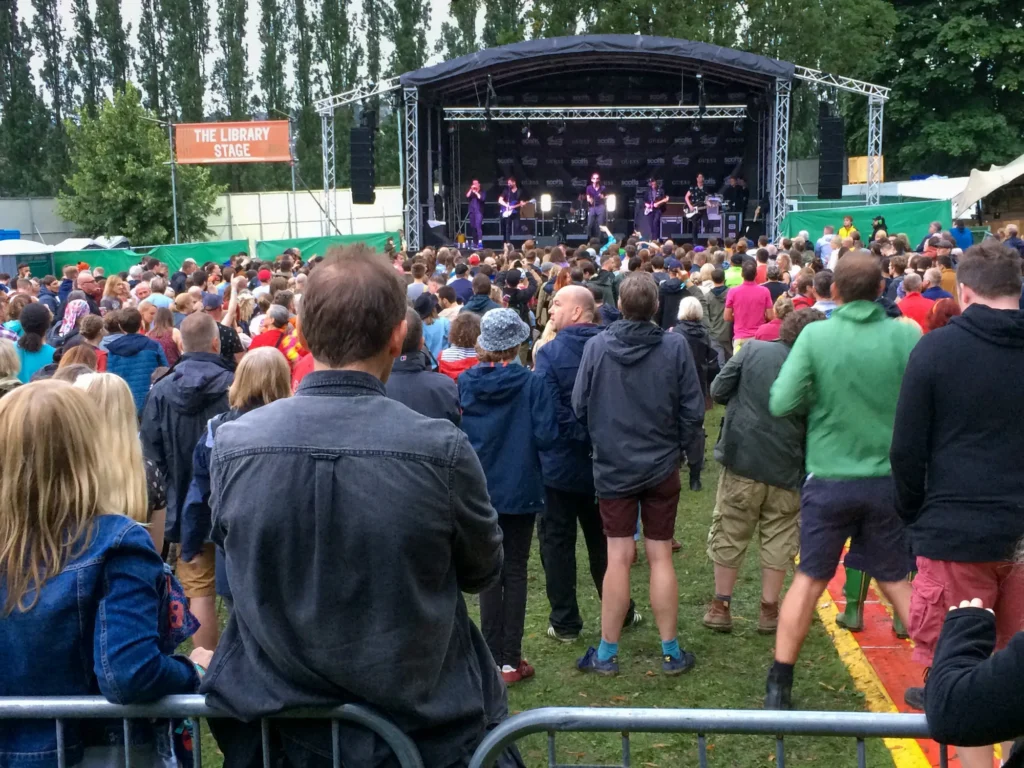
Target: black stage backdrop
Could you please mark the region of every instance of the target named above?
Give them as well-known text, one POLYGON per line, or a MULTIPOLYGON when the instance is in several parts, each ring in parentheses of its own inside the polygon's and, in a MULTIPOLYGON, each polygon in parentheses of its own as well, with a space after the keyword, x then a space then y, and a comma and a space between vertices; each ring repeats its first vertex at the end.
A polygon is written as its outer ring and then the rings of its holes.
MULTIPOLYGON (((487 202, 494 204, 509 175, 515 176, 528 199, 548 192, 557 201, 575 201, 583 192, 591 174, 596 171, 620 201, 619 215, 631 216, 633 199, 642 193, 649 177, 657 178, 672 198, 680 201, 688 188, 694 185, 698 173, 703 173, 707 189, 715 191, 723 187, 728 176, 756 163, 756 122, 752 120, 576 121, 460 123, 461 189, 476 177, 488 192, 487 202)), ((501 94, 501 106, 526 105, 536 106, 669 105, 681 101, 677 79, 674 90, 652 88, 650 84, 630 77, 602 78, 602 89, 583 81, 566 86, 537 86, 511 95, 501 94)), ((746 89, 707 88, 707 104, 748 104, 748 113, 757 108, 746 89)), ((682 103, 695 104, 698 98, 691 78, 682 103)), ((496 215, 496 209, 488 205, 487 216, 496 215)))

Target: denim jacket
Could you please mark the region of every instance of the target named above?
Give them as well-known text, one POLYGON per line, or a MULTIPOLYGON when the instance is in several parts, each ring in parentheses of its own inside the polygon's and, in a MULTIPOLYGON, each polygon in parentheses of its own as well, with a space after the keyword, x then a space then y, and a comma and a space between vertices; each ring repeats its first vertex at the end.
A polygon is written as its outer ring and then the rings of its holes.
MULTIPOLYGON (((446 766, 466 762, 487 731, 508 714, 503 684, 480 634, 470 620, 460 591, 478 592, 497 582, 502 564, 501 533, 479 461, 464 433, 446 420, 430 419, 387 397, 383 383, 371 374, 345 371, 313 371, 303 379, 295 395, 269 404, 217 429, 211 465, 212 539, 223 548, 235 607, 202 687, 209 703, 246 720, 291 708, 359 702, 376 708, 415 740, 427 765, 446 766)), ((375 766, 382 749, 369 733, 343 727, 344 765, 375 766)))
MULTIPOLYGON (((0 696, 67 696, 103 694, 109 701, 123 704, 145 702, 167 695, 195 692, 199 680, 189 659, 161 654, 160 615, 163 605, 164 566, 146 529, 124 516, 102 515, 93 521, 85 546, 79 544, 59 575, 45 582, 35 605, 26 613, 16 609, 9 615, 0 617, 0 659, 4 659, 0 683, 0 696)), ((54 721, 0 720, 0 766, 7 768, 53 768, 58 765, 54 721)), ((81 760, 84 747, 105 745, 102 721, 65 721, 65 745, 68 766, 81 760)), ((6 585, 0 580, 0 606, 6 601, 6 585)))

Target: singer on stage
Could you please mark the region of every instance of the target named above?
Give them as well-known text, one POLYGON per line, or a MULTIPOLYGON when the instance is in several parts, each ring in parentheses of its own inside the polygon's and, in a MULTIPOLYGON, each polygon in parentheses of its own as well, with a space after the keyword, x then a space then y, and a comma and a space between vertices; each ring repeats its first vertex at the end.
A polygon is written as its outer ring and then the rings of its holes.
POLYGON ((587 235, 588 239, 601 237, 600 228, 606 224, 606 213, 605 200, 607 196, 606 187, 602 184, 598 172, 591 175, 590 185, 586 187, 586 195, 589 207, 587 221, 587 235))
POLYGON ((473 236, 473 243, 477 248, 482 247, 482 225, 484 204, 486 197, 486 193, 482 191, 479 180, 473 179, 470 187, 466 194, 468 201, 468 211, 469 231, 473 236))
POLYGON ((670 199, 664 192, 657 179, 650 178, 644 194, 645 214, 648 231, 647 236, 652 239, 661 239, 660 225, 663 207, 670 199))

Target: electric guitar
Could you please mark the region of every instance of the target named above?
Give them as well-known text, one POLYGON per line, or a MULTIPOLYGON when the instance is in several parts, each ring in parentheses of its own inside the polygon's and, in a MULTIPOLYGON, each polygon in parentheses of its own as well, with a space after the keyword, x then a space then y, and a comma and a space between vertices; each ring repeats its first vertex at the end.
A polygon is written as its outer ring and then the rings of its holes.
POLYGON ((535 203, 535 198, 530 200, 522 201, 512 204, 504 203, 500 203, 501 211, 501 218, 508 218, 518 209, 529 203, 535 203))
POLYGON ((683 213, 687 220, 692 220, 699 215, 702 211, 706 210, 707 206, 697 206, 691 210, 683 213))
POLYGON ((655 209, 659 208, 669 201, 669 197, 667 196, 663 198, 652 203, 645 203, 644 212, 645 215, 649 215, 654 212, 655 209))

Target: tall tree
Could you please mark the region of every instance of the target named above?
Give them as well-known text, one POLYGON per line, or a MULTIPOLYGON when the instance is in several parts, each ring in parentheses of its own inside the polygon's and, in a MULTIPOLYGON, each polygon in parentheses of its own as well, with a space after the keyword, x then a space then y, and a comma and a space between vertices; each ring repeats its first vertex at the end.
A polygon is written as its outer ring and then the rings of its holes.
POLYGON ((500 46, 524 40, 526 31, 526 21, 523 11, 523 4, 517 0, 492 0, 485 5, 485 16, 482 36, 484 45, 488 47, 500 46))
POLYGON ((166 33, 166 69, 174 110, 179 118, 188 122, 200 122, 204 116, 204 100, 206 85, 205 56, 209 49, 209 8, 206 0, 159 0, 159 21, 166 33))
POLYGON ((19 21, 17 0, 11 0, 0 5, 0 196, 41 195, 51 194, 52 189, 44 173, 46 144, 51 125, 47 113, 32 76, 32 43, 30 30, 24 23, 19 21))
POLYGON ((171 101, 166 66, 166 42, 164 29, 161 23, 160 0, 142 0, 141 13, 138 31, 138 40, 136 52, 136 71, 142 90, 144 107, 161 116, 168 118, 171 114, 171 101))
POLYGON ((294 29, 293 56, 295 63, 295 93, 298 110, 297 124, 296 153, 299 163, 299 172, 306 184, 318 188, 322 164, 321 159, 321 122, 313 106, 315 99, 313 62, 317 43, 317 19, 305 0, 294 0, 294 29))
POLYGON ((52 120, 51 136, 48 143, 46 170, 50 185, 55 189, 61 185, 68 166, 67 135, 64 120, 70 113, 71 103, 71 92, 64 31, 62 27, 59 0, 31 0, 34 8, 33 29, 36 46, 42 57, 41 77, 45 89, 49 97, 52 120))
MULTIPOLYGON (((249 119, 250 100, 252 83, 247 71, 247 50, 245 42, 247 0, 218 0, 217 41, 220 54, 213 67, 211 87, 217 107, 218 115, 236 121, 249 119)), ((233 163, 214 167, 213 176, 216 182, 226 183, 230 192, 249 191, 249 181, 260 175, 260 169, 254 166, 248 166, 248 172, 242 164, 233 163)))
POLYGON ((378 82, 382 71, 381 52, 381 36, 382 26, 388 16, 384 0, 363 0, 362 13, 368 80, 372 83, 378 82))
POLYGON ((481 0, 449 0, 449 15, 454 23, 447 21, 442 22, 440 38, 436 45, 436 52, 441 53, 449 60, 477 51, 479 47, 476 31, 476 22, 481 0))
POLYGON ((96 0, 96 31, 103 53, 102 75, 105 83, 115 92, 123 91, 128 81, 130 52, 128 40, 131 32, 131 26, 125 27, 122 21, 120 0, 96 0))
POLYGON ((1020 24, 1018 3, 967 0, 953 5, 933 0, 893 0, 898 19, 892 44, 883 49, 884 76, 880 80, 892 84, 892 97, 886 106, 886 166, 888 174, 930 173, 967 174, 972 168, 1004 163, 1024 152, 1024 29, 1020 24))
POLYGON ((75 24, 75 34, 72 44, 74 63, 74 78, 80 92, 80 99, 78 103, 90 116, 95 116, 100 97, 100 76, 96 54, 96 43, 93 20, 88 0, 74 0, 73 9, 75 24))
POLYGON ((285 62, 288 57, 289 33, 289 20, 287 4, 281 0, 260 0, 260 9, 259 38, 261 46, 261 57, 259 73, 259 84, 261 92, 260 103, 271 117, 281 117, 280 113, 289 113, 290 95, 285 72, 285 62))
MULTIPOLYGON (((320 89, 321 95, 326 96, 347 91, 356 85, 362 54, 361 47, 352 34, 352 20, 350 19, 347 0, 322 0, 321 6, 318 42, 319 57, 324 66, 320 89)), ((348 106, 335 112, 335 134, 338 141, 336 164, 339 185, 347 185, 349 181, 350 155, 345 150, 348 145, 347 137, 353 122, 352 106, 348 106)))
MULTIPOLYGON (((150 116, 142 106, 139 92, 130 84, 124 92, 116 93, 113 102, 105 101, 94 119, 84 114, 72 142, 72 169, 66 190, 58 196, 58 209, 65 219, 75 223, 83 235, 124 234, 133 242, 168 243, 174 235, 171 180, 168 168, 169 153, 164 128, 145 119, 150 116)), ((178 166, 176 176, 179 232, 185 241, 204 239, 211 233, 206 220, 215 211, 216 197, 222 190, 212 183, 209 170, 201 166, 178 166)))
POLYGON ((396 42, 391 55, 390 72, 393 77, 425 66, 427 56, 426 30, 430 28, 431 8, 430 0, 394 0, 388 21, 396 42))

